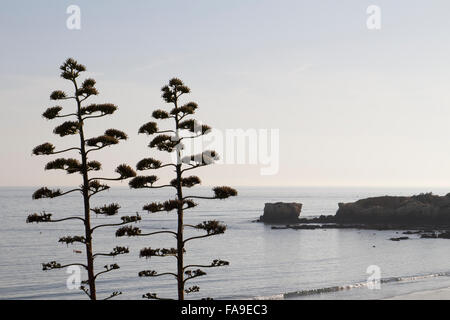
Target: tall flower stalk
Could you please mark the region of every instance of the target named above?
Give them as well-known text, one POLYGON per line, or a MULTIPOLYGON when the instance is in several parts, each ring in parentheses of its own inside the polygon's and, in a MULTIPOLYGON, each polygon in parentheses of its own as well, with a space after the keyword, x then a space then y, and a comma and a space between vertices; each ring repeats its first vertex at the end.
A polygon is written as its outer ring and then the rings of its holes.
MULTIPOLYGON (((50 213, 34 213, 28 216, 27 223, 48 223, 75 220, 81 222, 83 229, 83 235, 65 236, 59 239, 60 243, 71 244, 80 243, 85 245, 86 257, 85 262, 64 264, 54 261, 43 263, 43 270, 59 269, 71 266, 78 266, 85 269, 87 273, 87 279, 83 281, 80 287, 92 301, 97 299, 96 281, 98 276, 119 268, 117 263, 107 265, 100 271, 96 271, 95 258, 99 256, 115 256, 128 253, 128 248, 118 246, 105 253, 100 252, 94 253, 93 246, 93 233, 100 228, 123 225, 138 221, 142 218, 138 215, 121 217, 121 222, 92 226, 91 214, 110 216, 116 215, 121 207, 116 202, 99 207, 91 208, 91 200, 93 196, 110 188, 104 181, 118 181, 137 176, 135 172, 130 166, 123 164, 119 165, 115 171, 119 176, 113 178, 97 177, 91 177, 92 172, 101 170, 101 163, 95 160, 90 160, 89 155, 127 139, 127 135, 122 131, 115 129, 107 129, 102 136, 86 138, 86 124, 93 119, 111 115, 117 110, 117 106, 109 103, 84 105, 87 99, 98 94, 94 79, 89 78, 80 83, 78 78, 82 72, 86 71, 86 67, 70 57, 60 67, 62 78, 70 82, 73 86, 73 95, 68 95, 62 91, 58 90, 51 93, 50 99, 57 101, 72 101, 75 106, 74 111, 62 114, 63 108, 59 106, 50 107, 43 113, 43 117, 49 120, 53 119, 66 118, 70 119, 57 126, 53 132, 60 137, 79 135, 79 145, 63 150, 57 150, 53 144, 47 142, 38 146, 33 149, 33 155, 53 155, 70 152, 78 153, 79 158, 58 158, 47 163, 44 170, 62 170, 69 174, 80 174, 82 182, 80 187, 65 191, 43 187, 34 192, 32 199, 54 198, 77 192, 82 195, 84 212, 82 214, 58 219, 54 219, 50 213)), ((121 291, 113 291, 106 299, 119 295, 121 291)))
MULTIPOLYGON (((198 138, 209 133, 211 128, 206 125, 199 124, 193 117, 198 106, 193 101, 181 105, 180 98, 191 91, 181 80, 175 78, 170 80, 168 85, 162 87, 162 97, 166 103, 172 105, 172 109, 168 111, 158 109, 153 112, 152 117, 157 120, 167 120, 172 122, 168 130, 159 130, 156 122, 148 122, 139 129, 140 134, 155 135, 148 146, 164 152, 175 154, 176 162, 164 164, 155 158, 144 158, 136 164, 137 171, 154 170, 169 167, 173 169, 174 177, 168 184, 155 184, 159 178, 154 175, 134 177, 129 183, 130 187, 134 189, 146 188, 151 189, 167 188, 176 190, 176 197, 163 202, 153 202, 146 205, 142 209, 151 213, 177 211, 177 230, 165 230, 149 233, 144 233, 137 227, 123 227, 117 230, 116 236, 150 236, 160 234, 172 235, 176 240, 176 247, 168 248, 143 248, 140 252, 140 256, 145 258, 170 256, 176 258, 176 272, 167 272, 159 273, 155 270, 144 270, 138 273, 142 277, 151 277, 168 276, 176 279, 178 299, 183 301, 186 294, 200 291, 197 285, 186 287, 187 282, 207 274, 203 269, 229 265, 227 261, 216 259, 209 264, 187 265, 183 262, 186 251, 186 244, 191 241, 223 234, 227 227, 220 222, 215 220, 204 221, 194 225, 184 223, 184 212, 197 206, 193 199, 224 199, 238 194, 236 190, 226 186, 214 187, 212 196, 204 196, 184 195, 184 190, 195 186, 201 183, 200 178, 193 175, 185 176, 194 170, 214 163, 219 158, 215 151, 208 150, 196 155, 182 156, 183 140, 198 138), (185 228, 203 231, 203 235, 185 237, 184 232, 185 228)), ((156 293, 149 292, 142 297, 150 299, 161 299, 156 293)))

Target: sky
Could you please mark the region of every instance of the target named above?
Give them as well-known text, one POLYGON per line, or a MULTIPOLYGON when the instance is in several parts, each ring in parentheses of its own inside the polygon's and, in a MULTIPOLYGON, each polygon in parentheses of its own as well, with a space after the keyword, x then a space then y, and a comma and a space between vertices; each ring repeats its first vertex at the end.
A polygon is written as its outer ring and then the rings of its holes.
MULTIPOLYGON (((71 88, 59 75, 59 65, 70 56, 87 66, 86 76, 95 77, 100 94, 91 102, 112 102, 120 107, 112 117, 89 123, 86 130, 90 136, 100 135, 106 128, 115 127, 128 133, 130 140, 94 155, 103 163, 103 176, 113 176, 114 167, 124 162, 134 166, 142 157, 160 157, 160 153, 146 147, 151 138, 137 134, 138 127, 150 120, 154 108, 170 108, 160 98, 160 89, 171 77, 180 77, 192 90, 186 101, 195 101, 199 104, 198 119, 222 132, 232 129, 253 130, 279 130, 279 150, 274 149, 272 155, 279 161, 276 174, 261 175, 262 163, 220 164, 201 169, 198 173, 205 185, 258 186, 343 186, 424 187, 450 187, 450 125, 450 43, 448 39, 450 1, 329 0, 302 1, 298 0, 160 1, 43 1, 2 0, 0 12, 0 98, 0 132, 3 139, 0 157, 0 186, 59 186, 80 184, 80 176, 42 170, 51 157, 31 156, 33 146, 49 141, 59 147, 77 144, 76 137, 61 138, 52 134, 52 129, 62 121, 41 118, 42 111, 56 104, 48 99, 53 90, 71 88), (69 30, 66 25, 68 5, 78 5, 81 10, 81 30, 69 30), (370 15, 366 11, 371 4, 380 7, 381 29, 369 30, 366 23, 370 15)), ((161 180, 171 179, 171 171, 162 171, 161 180)), ((65 111, 75 106, 64 102, 65 111)))

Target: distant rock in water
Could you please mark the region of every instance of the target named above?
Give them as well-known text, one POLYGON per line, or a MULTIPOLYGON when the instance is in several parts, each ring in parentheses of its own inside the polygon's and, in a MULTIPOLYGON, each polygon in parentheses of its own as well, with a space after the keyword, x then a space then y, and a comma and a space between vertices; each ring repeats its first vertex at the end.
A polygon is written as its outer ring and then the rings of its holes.
POLYGON ((260 218, 260 222, 273 223, 294 223, 299 222, 299 218, 302 207, 302 203, 288 203, 279 202, 275 203, 265 203, 264 214, 260 218))
POLYGON ((410 238, 408 237, 405 236, 405 237, 390 238, 389 240, 394 241, 407 240, 410 238))
POLYGON ((389 224, 418 225, 450 225, 450 194, 443 196, 439 196, 428 193, 408 197, 386 196, 369 198, 360 200, 353 203, 339 203, 339 208, 335 216, 337 223, 353 223, 376 224, 384 223, 389 224))

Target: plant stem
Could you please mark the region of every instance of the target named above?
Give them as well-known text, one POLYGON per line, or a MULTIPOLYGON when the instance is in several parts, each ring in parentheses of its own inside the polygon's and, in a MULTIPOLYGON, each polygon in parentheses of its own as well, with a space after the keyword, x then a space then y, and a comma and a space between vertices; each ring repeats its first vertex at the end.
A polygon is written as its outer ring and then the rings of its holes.
MULTIPOLYGON (((177 196, 179 203, 177 211, 178 217, 177 242, 177 270, 178 292, 178 300, 184 300, 184 280, 183 253, 184 249, 183 232, 183 204, 182 202, 183 198, 181 180, 182 173, 181 166, 181 149, 178 147, 176 151, 177 155, 176 171, 177 177, 177 196)), ((176 139, 179 140, 179 123, 178 114, 175 115, 176 131, 176 139)), ((176 87, 175 90, 175 99, 174 103, 176 109, 177 108, 177 104, 176 87)), ((179 144, 176 146, 179 147, 179 144)))
POLYGON ((79 123, 80 151, 82 162, 83 189, 82 191, 84 203, 84 218, 86 246, 87 267, 89 290, 89 296, 91 300, 96 300, 95 276, 94 273, 94 262, 92 244, 92 233, 90 221, 90 214, 89 191, 89 183, 87 163, 87 155, 85 147, 85 140, 83 126, 83 121, 81 111, 81 102, 78 96, 77 97, 78 87, 75 79, 73 81, 75 88, 75 93, 77 104, 77 115, 79 123))

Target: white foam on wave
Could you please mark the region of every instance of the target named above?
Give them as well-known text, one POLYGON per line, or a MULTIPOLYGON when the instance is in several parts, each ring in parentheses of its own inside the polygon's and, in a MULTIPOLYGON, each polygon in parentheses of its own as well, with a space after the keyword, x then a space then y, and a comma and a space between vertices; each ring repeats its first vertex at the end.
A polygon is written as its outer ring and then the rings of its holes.
POLYGON ((253 300, 283 300, 285 298, 285 294, 276 294, 278 295, 266 296, 262 296, 253 298, 253 300))
MULTIPOLYGON (((359 282, 357 283, 339 286, 335 286, 313 289, 303 290, 290 292, 268 296, 263 296, 252 298, 255 300, 281 300, 292 297, 296 297, 313 295, 327 293, 336 292, 355 289, 367 287, 370 284, 367 282, 359 282)), ((419 275, 407 276, 384 278, 379 281, 383 283, 404 282, 421 280, 429 278, 442 277, 446 277, 450 276, 450 272, 442 272, 438 273, 427 274, 419 275)))

